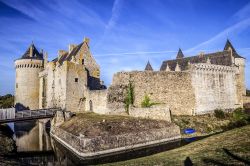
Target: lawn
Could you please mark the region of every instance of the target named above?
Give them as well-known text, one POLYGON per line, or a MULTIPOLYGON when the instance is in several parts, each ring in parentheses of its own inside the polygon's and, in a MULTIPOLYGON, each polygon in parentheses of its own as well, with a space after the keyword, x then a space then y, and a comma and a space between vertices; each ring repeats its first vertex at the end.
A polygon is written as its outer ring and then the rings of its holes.
POLYGON ((179 148, 164 152, 149 156, 136 159, 129 160, 121 162, 105 164, 108 165, 168 165, 184 165, 185 159, 187 164, 191 162, 195 165, 243 165, 250 164, 250 125, 242 127, 227 131, 223 133, 214 135, 199 141, 194 142, 179 148), (188 161, 187 156, 190 160, 188 161))

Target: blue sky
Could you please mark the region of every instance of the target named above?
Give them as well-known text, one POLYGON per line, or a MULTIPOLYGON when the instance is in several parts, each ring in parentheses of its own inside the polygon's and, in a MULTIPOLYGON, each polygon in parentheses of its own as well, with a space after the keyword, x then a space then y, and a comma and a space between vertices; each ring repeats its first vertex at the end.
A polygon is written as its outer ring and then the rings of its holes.
POLYGON ((174 58, 179 47, 181 47, 186 56, 194 55, 200 52, 212 52, 222 50, 228 37, 240 55, 247 58, 246 71, 246 77, 247 87, 250 89, 250 0, 244 0, 145 0, 52 0, 48 1, 34 0, 0 0, 0 95, 14 92, 14 83, 15 79, 14 60, 20 57, 25 51, 33 40, 38 48, 43 49, 49 53, 50 60, 57 56, 58 49, 68 49, 68 44, 73 43, 80 43, 84 37, 89 37, 91 50, 94 56, 101 67, 101 77, 108 86, 111 82, 113 73, 118 71, 139 70, 143 70, 149 59, 155 70, 159 70, 162 61, 168 59, 174 58))

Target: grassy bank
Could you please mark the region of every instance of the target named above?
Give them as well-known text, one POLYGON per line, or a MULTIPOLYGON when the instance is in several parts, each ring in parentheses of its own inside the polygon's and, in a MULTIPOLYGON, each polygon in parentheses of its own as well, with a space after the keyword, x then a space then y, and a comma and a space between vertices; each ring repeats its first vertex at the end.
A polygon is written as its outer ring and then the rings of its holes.
POLYGON ((184 161, 189 157, 191 161, 194 165, 228 165, 226 164, 235 165, 244 165, 244 161, 246 160, 250 163, 250 125, 248 125, 243 127, 234 129, 220 134, 214 135, 204 139, 187 145, 176 149, 150 156, 121 162, 106 164, 107 165, 184 165, 184 161))
POLYGON ((230 113, 226 113, 218 111, 217 114, 195 115, 197 116, 173 116, 172 119, 173 122, 180 127, 182 135, 182 137, 186 137, 203 136, 221 132, 229 130, 235 128, 250 124, 250 115, 247 110, 240 109, 236 109, 235 111, 230 113), (183 132, 184 128, 185 130, 187 128, 192 128, 196 130, 196 133, 189 135, 185 135, 183 132))
POLYGON ((151 129, 155 129, 166 128, 173 126, 174 124, 166 121, 160 120, 152 120, 139 118, 135 118, 127 116, 109 115, 103 115, 92 113, 77 113, 76 116, 65 122, 61 125, 60 124, 60 128, 72 134, 77 136, 80 134, 84 135, 86 137, 102 136, 109 135, 116 135, 130 133, 137 133, 142 131, 146 131, 151 129))

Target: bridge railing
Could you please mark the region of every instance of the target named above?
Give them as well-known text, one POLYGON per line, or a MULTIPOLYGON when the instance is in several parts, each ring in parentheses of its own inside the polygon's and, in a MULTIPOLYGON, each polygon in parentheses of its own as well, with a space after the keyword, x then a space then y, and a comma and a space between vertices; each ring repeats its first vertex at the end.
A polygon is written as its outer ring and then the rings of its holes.
POLYGON ((56 111, 63 111, 59 108, 51 108, 45 109, 29 110, 16 111, 15 108, 9 108, 5 109, 0 109, 0 120, 18 119, 25 118, 30 118, 34 117, 35 118, 40 117, 44 117, 51 116, 55 115, 56 111))
POLYGON ((0 109, 0 119, 11 119, 15 118, 15 108, 14 107, 12 108, 0 109))

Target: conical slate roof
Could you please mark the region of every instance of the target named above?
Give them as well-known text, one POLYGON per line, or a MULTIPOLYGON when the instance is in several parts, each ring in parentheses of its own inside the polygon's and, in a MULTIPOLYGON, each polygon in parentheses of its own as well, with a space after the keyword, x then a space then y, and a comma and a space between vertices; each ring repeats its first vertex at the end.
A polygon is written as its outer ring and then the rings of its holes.
POLYGON ((184 55, 181 49, 179 48, 176 58, 176 59, 183 58, 184 58, 184 55))
POLYGON ((230 48, 231 48, 233 53, 233 57, 238 58, 244 58, 238 54, 232 44, 228 38, 224 47, 224 51, 226 51, 230 48))
POLYGON ((236 52, 236 51, 233 46, 229 40, 230 39, 227 39, 224 49, 224 50, 228 50, 230 47, 235 54, 236 52))
POLYGON ((145 66, 145 71, 153 71, 153 69, 149 61, 148 60, 146 67, 145 66))
POLYGON ((28 48, 21 58, 19 59, 39 59, 43 60, 43 53, 39 53, 39 52, 36 48, 34 44, 32 43, 28 48), (31 52, 32 50, 32 54, 31 52))

